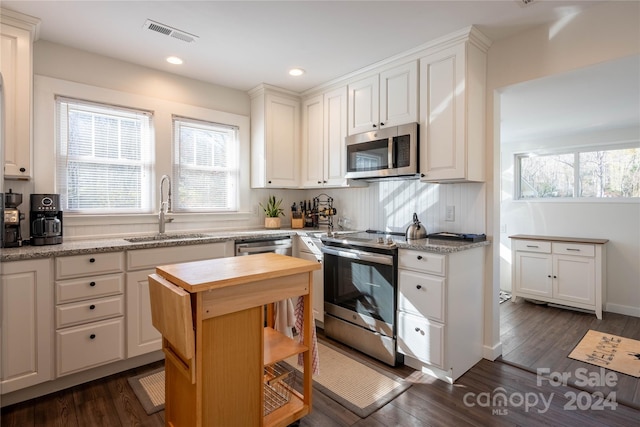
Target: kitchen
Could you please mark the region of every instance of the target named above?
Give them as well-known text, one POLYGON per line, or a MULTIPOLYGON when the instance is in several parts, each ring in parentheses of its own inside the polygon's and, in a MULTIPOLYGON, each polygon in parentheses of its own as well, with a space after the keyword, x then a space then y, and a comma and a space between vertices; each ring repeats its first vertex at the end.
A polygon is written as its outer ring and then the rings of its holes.
MULTIPOLYGON (((491 239, 501 228, 499 205, 500 183, 490 175, 499 176, 497 156, 500 149, 495 145, 493 107, 487 107, 486 112, 486 182, 443 185, 421 183, 417 181, 388 181, 369 183, 367 187, 338 189, 254 189, 242 195, 241 204, 244 208, 240 214, 188 215, 167 225, 167 230, 174 232, 208 230, 226 230, 261 227, 262 217, 258 212, 258 204, 272 194, 284 200, 283 205, 288 207, 296 201, 311 198, 323 192, 331 195, 341 214, 351 220, 352 228, 388 229, 392 231, 403 231, 409 224, 413 212, 417 212, 428 230, 485 233, 491 239), (446 221, 446 206, 455 206, 455 221, 446 221)), ((635 6, 613 3, 609 5, 595 5, 567 25, 567 30, 548 42, 536 57, 531 57, 527 47, 535 47, 545 32, 546 26, 493 42, 488 52, 486 106, 492 106, 496 90, 515 83, 637 53, 638 49, 634 36, 637 22, 633 21, 634 13, 625 13, 626 8, 635 6), (607 28, 596 32, 599 41, 595 50, 592 45, 594 25, 607 28), (550 62, 549 69, 540 65, 550 62), (564 54, 569 48, 571 56, 564 54)), ((61 79, 128 93, 130 97, 154 97, 161 93, 172 102, 185 103, 190 100, 206 108, 246 117, 250 115, 250 99, 246 92, 180 78, 40 39, 34 46, 34 74, 46 78, 61 79)), ((133 218, 65 218, 65 236, 69 239, 151 233, 157 230, 157 214, 151 213, 133 218)), ((40 122, 34 128, 33 181, 5 181, 4 189, 26 194, 53 192, 53 147, 50 143, 50 131, 40 122)), ((485 313, 497 313, 496 295, 500 287, 498 263, 503 257, 498 246, 494 244, 486 262, 485 313)), ((497 316, 486 315, 484 329, 484 350, 486 358, 493 359, 500 354, 500 335, 497 316)), ((620 298, 612 303, 631 307, 631 314, 637 316, 638 298, 627 285, 620 298)), ((159 169, 156 174, 170 173, 170 150, 158 150, 156 159, 159 169)), ((637 266, 627 263, 624 277, 638 277, 637 266)), ((35 101, 34 117, 50 117, 48 112, 38 110, 40 103, 35 101)), ((627 256, 637 255, 637 242, 629 247, 627 256)), ((591 230, 571 230, 568 234, 585 235, 591 230)), ((629 224, 631 237, 637 234, 637 224, 629 224)), ((561 234, 552 230, 535 230, 542 234, 561 234)), ((243 142, 248 150, 249 136, 245 134, 243 142)), ((245 187, 249 188, 248 178, 245 174, 245 187)), ((637 209, 637 205, 629 205, 626 209, 637 209)))

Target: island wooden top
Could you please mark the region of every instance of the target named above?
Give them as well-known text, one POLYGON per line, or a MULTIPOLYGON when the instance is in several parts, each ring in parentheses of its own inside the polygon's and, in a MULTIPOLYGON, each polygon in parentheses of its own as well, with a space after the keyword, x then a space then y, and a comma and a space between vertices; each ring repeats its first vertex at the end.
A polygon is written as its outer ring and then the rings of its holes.
POLYGON ((536 240, 553 241, 560 242, 581 243, 600 244, 604 244, 608 242, 608 239, 586 238, 567 237, 555 236, 532 235, 516 234, 508 237, 512 239, 531 240, 536 240))
POLYGON ((319 263, 289 256, 272 253, 265 253, 246 256, 230 257, 160 266, 156 267, 156 273, 169 281, 191 293, 227 287, 317 270, 322 267, 319 263))

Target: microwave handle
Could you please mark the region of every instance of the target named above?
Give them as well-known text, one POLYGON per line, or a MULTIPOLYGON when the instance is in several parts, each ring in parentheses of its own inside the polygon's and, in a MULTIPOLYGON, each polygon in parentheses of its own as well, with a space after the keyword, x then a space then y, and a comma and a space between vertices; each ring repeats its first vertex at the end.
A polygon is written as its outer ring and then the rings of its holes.
POLYGON ((395 168, 394 149, 394 139, 393 137, 389 137, 388 141, 388 167, 391 168, 395 168))

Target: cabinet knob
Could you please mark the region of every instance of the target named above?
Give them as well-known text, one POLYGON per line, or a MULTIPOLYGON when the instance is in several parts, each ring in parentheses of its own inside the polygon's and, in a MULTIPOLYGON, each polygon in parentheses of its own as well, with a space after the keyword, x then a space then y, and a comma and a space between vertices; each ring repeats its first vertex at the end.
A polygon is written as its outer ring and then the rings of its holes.
POLYGON ((384 122, 383 124, 381 121, 380 126, 384 126, 384 122))
POLYGON ((558 277, 556 276, 555 274, 553 277, 554 279, 558 277))
POLYGON ((92 282, 94 281, 90 282, 89 284, 91 287, 95 287, 96 286, 96 282, 92 282))
POLYGON ((551 275, 548 275, 548 278, 551 278, 551 275))
POLYGON ((90 263, 94 263, 95 262, 95 258, 90 258, 89 261, 90 263))
POLYGON ((94 334, 92 334, 88 337, 92 340, 96 338, 96 335, 94 334))
POLYGON ((324 180, 323 183, 325 183, 325 184, 329 181, 324 180))
POLYGON ((422 260, 424 258, 420 255, 418 255, 417 258, 418 260, 422 260))
POLYGON ((26 168, 22 167, 18 170, 23 173, 26 172, 26 168))
POLYGON ((321 181, 317 181, 317 184, 321 184, 323 182, 321 181))
POLYGON ((91 310, 94 310, 95 308, 95 304, 94 306, 93 304, 89 306, 90 311, 91 310))
POLYGON ((271 184, 272 182, 273 181, 268 181, 268 184, 271 184))
POLYGON ((417 284, 416 289, 420 290, 422 287, 422 285, 418 285, 417 284))
POLYGON ((415 330, 415 332, 420 332, 420 328, 416 327, 415 330))

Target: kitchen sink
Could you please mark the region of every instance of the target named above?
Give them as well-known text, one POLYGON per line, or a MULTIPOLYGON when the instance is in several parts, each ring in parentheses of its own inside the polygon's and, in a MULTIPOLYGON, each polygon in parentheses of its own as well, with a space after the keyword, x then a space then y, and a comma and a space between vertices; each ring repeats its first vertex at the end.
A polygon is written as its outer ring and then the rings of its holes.
POLYGON ((123 239, 132 243, 151 242, 156 241, 177 240, 192 239, 205 238, 210 236, 208 234, 196 233, 189 233, 185 234, 158 234, 150 236, 145 236, 129 238, 123 239))

